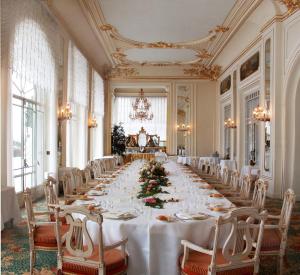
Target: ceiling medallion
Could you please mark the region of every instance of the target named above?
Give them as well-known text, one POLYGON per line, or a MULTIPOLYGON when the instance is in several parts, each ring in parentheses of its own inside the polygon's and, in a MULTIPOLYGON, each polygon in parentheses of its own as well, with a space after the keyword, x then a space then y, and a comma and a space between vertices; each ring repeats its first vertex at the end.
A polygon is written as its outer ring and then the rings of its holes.
POLYGON ((220 74, 221 68, 222 67, 218 65, 206 66, 202 64, 193 64, 191 69, 184 69, 184 74, 187 75, 201 77, 207 78, 211 80, 217 80, 220 74))
POLYGON ((279 2, 283 4, 287 7, 288 11, 288 13, 291 13, 298 9, 300 9, 300 0, 279 0, 279 2))
POLYGON ((151 102, 144 96, 144 92, 142 88, 140 91, 140 97, 137 97, 135 100, 132 104, 132 106, 133 112, 129 114, 129 118, 133 120, 141 120, 139 121, 152 120, 153 118, 153 113, 151 112, 149 112, 151 106, 151 102))

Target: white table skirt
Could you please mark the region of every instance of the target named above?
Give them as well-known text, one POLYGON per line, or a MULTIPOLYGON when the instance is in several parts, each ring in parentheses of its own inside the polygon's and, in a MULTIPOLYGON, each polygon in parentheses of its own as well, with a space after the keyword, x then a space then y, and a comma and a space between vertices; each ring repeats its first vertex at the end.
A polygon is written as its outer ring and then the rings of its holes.
MULTIPOLYGON (((226 198, 218 199, 210 198, 207 194, 215 191, 207 190, 199 188, 200 183, 196 183, 187 175, 183 173, 175 162, 170 161, 165 164, 166 170, 170 172, 169 179, 172 185, 166 188, 171 194, 159 194, 162 199, 168 197, 178 198, 181 201, 174 203, 165 203, 164 209, 154 209, 150 207, 146 207, 142 201, 136 198, 136 194, 140 189, 138 181, 138 171, 144 162, 137 160, 107 188, 108 194, 107 196, 94 197, 95 202, 100 202, 103 207, 114 210, 119 209, 134 209, 138 210, 140 214, 137 218, 125 221, 119 220, 104 219, 103 227, 104 239, 105 244, 110 244, 127 237, 128 241, 129 266, 128 271, 128 275, 174 275, 179 274, 178 263, 178 257, 182 252, 180 241, 184 239, 188 240, 205 247, 212 244, 212 229, 215 224, 215 218, 221 214, 207 210, 207 203, 223 203, 225 207, 232 205, 226 198), (167 214, 171 215, 182 210, 191 210, 208 214, 212 216, 206 220, 196 221, 179 221, 168 223, 158 221, 155 217, 162 214, 167 214)), ((88 230, 93 240, 97 243, 98 237, 98 226, 94 223, 90 222, 88 225, 88 230)), ((75 204, 79 204, 78 200, 75 204)))
POLYGON ((4 228, 4 223, 13 220, 13 223, 16 224, 20 221, 21 217, 20 215, 20 211, 17 198, 14 187, 1 187, 1 230, 5 229, 4 228))
POLYGON ((236 170, 237 168, 236 161, 234 160, 222 160, 220 161, 221 171, 223 171, 224 167, 226 167, 230 170, 233 171, 231 170, 236 170))

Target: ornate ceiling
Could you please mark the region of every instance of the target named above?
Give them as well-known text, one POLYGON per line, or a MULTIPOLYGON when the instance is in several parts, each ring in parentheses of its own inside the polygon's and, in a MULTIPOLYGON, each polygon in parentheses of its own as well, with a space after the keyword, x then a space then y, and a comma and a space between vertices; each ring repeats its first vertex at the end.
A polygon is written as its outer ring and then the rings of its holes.
POLYGON ((109 74, 110 78, 144 78, 151 77, 153 71, 159 71, 160 76, 171 77, 209 79, 213 80, 217 79, 221 69, 217 64, 213 64, 212 60, 225 43, 232 33, 242 22, 252 6, 262 0, 190 0, 186 1, 180 0, 149 0, 145 1, 137 0, 80 0, 81 6, 91 26, 104 48, 111 63, 109 74))

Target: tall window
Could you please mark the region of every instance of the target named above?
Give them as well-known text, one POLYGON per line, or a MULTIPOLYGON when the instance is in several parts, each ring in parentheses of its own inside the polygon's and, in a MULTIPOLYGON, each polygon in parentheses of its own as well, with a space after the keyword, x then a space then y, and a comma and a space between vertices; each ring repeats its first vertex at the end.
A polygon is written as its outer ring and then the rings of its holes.
POLYGON ((253 120, 253 109, 259 105, 259 91, 256 92, 252 93, 245 98, 245 138, 246 136, 245 143, 245 162, 247 165, 251 161, 255 162, 257 165, 259 162, 259 158, 258 160, 259 152, 259 140, 258 127, 257 123, 253 120))
POLYGON ((95 128, 91 129, 91 158, 94 159, 98 158, 103 156, 104 136, 104 85, 103 80, 99 74, 95 71, 93 69, 93 73, 92 77, 93 81, 92 88, 92 110, 93 114, 97 121, 98 126, 95 128))
MULTIPOLYGON (((230 158, 231 150, 230 129, 224 126, 224 154, 226 158, 230 158)), ((231 105, 226 105, 224 108, 224 120, 226 120, 230 118, 231 116, 231 105)))
POLYGON ((132 101, 136 98, 134 97, 116 96, 113 103, 113 110, 112 114, 113 120, 113 124, 122 123, 126 135, 138 133, 143 126, 147 133, 152 134, 156 134, 160 136, 160 141, 166 141, 167 115, 167 97, 149 97, 151 104, 151 110, 154 116, 152 120, 147 121, 131 120, 129 117, 130 112, 132 112, 132 101))
POLYGON ((57 25, 40 2, 35 0, 3 0, 1 14, 1 30, 3 35, 1 43, 2 47, 1 51, 4 56, 8 57, 8 73, 9 103, 10 113, 7 131, 12 133, 11 144, 7 145, 12 147, 12 179, 16 192, 22 192, 26 187, 30 188, 42 184, 45 172, 56 173, 56 99, 58 71, 58 66, 60 59, 62 41, 57 29, 57 25))
POLYGON ((68 97, 73 113, 72 119, 68 122, 67 131, 67 166, 80 168, 81 169, 85 168, 87 161, 87 151, 88 109, 88 63, 86 59, 76 47, 70 42, 69 51, 68 83, 68 97))

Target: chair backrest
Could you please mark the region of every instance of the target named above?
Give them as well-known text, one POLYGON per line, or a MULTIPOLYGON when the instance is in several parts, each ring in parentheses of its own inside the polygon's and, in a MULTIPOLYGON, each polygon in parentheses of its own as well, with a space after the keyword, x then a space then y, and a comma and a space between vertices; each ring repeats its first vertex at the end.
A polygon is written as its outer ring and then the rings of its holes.
POLYGON ((209 171, 211 176, 215 175, 216 171, 215 172, 216 168, 216 164, 212 161, 210 163, 210 171, 209 171))
POLYGON ((57 180, 50 176, 49 175, 45 183, 44 184, 44 190, 47 206, 49 211, 49 204, 57 204, 59 203, 58 198, 56 191, 56 186, 57 180))
POLYGON ((212 257, 210 267, 209 265, 210 274, 215 274, 222 271, 228 270, 232 270, 244 267, 253 266, 254 270, 253 274, 258 274, 259 264, 259 256, 265 219, 267 218, 267 210, 259 214, 258 209, 250 207, 241 207, 232 211, 227 215, 219 217, 216 223, 215 235, 214 240, 212 257), (227 236, 225 236, 225 242, 222 249, 222 254, 227 263, 217 264, 216 260, 218 248, 221 247, 220 240, 221 242, 220 234, 226 234, 220 229, 224 225, 230 225, 231 228, 227 236))
POLYGON ((279 227, 283 235, 284 239, 286 239, 286 238, 288 231, 292 210, 296 200, 296 196, 293 190, 292 189, 288 189, 285 193, 282 207, 280 217, 279 223, 279 227))
POLYGON ((251 184, 251 179, 250 175, 245 175, 247 176, 243 176, 241 180, 240 193, 241 200, 242 199, 249 199, 250 197, 251 188, 252 182, 251 184))
POLYGON ((237 170, 233 170, 235 171, 232 171, 230 178, 230 185, 232 189, 236 191, 239 187, 239 177, 240 175, 238 171, 237 170))
POLYGON ((63 262, 67 260, 81 264, 87 264, 98 268, 100 274, 105 274, 103 235, 102 232, 102 225, 103 219, 99 210, 89 210, 86 208, 77 206, 71 207, 70 207, 60 209, 60 207, 55 208, 58 251, 58 269, 61 270, 63 262), (97 223, 99 227, 98 236, 99 240, 97 246, 93 241, 88 231, 87 226, 87 221, 91 221, 97 223), (66 221, 69 226, 68 230, 63 237, 62 235, 60 221, 61 217, 65 217, 66 221), (99 261, 88 259, 98 247, 99 253, 99 261), (64 251, 69 252, 66 257, 64 251))
POLYGON ((218 180, 221 179, 221 168, 220 164, 217 164, 216 167, 216 177, 218 180))
POLYGON ((75 180, 75 184, 76 188, 82 188, 84 184, 83 179, 83 171, 77 168, 74 168, 73 171, 72 170, 75 180))
POLYGON ((225 185, 228 185, 229 171, 228 167, 225 166, 223 169, 222 179, 222 183, 225 185))
POLYGON ((25 205, 25 206, 27 214, 27 223, 30 237, 32 235, 33 231, 33 222, 35 222, 35 218, 33 208, 32 198, 31 191, 29 188, 26 188, 26 192, 25 190, 23 194, 25 205))
POLYGON ((68 173, 66 173, 63 177, 62 179, 63 187, 64 196, 69 195, 71 195, 73 193, 73 189, 71 181, 71 175, 68 173))
POLYGON ((254 188, 252 200, 252 206, 260 210, 264 209, 265 201, 268 187, 268 183, 262 179, 258 179, 255 183, 254 188))
POLYGON ((91 179, 91 169, 88 165, 84 170, 85 183, 87 184, 90 180, 91 182, 92 177, 91 179))

